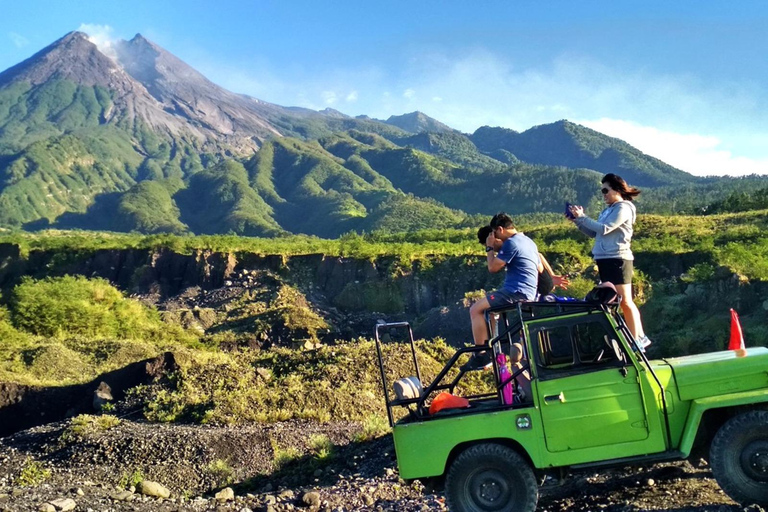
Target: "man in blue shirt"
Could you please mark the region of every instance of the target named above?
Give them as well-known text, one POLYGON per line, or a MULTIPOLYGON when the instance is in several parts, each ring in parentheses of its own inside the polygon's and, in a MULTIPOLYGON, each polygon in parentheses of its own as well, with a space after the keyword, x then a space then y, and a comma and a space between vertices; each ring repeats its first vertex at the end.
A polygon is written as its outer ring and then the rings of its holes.
MULTIPOLYGON (((490 225, 493 230, 486 239, 487 267, 492 274, 505 269, 506 275, 503 287, 488 294, 470 307, 470 315, 474 341, 477 346, 487 345, 488 331, 485 319, 485 311, 491 307, 510 305, 520 301, 535 299, 538 277, 539 255, 536 244, 522 233, 517 231, 510 216, 505 213, 499 213, 492 218, 490 225)), ((476 353, 461 369, 472 370, 487 367, 491 362, 491 354, 488 350, 476 353)))

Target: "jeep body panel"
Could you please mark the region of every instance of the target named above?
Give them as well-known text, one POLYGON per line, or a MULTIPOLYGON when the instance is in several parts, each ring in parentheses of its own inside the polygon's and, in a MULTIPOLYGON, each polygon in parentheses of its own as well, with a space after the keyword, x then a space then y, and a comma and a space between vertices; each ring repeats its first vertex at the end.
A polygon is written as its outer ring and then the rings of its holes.
POLYGON ((445 471, 450 454, 456 446, 477 441, 502 440, 515 440, 537 467, 542 464, 542 455, 539 450, 543 433, 541 423, 537 418, 536 410, 530 407, 503 411, 457 415, 453 415, 422 422, 396 424, 393 429, 393 436, 400 475, 404 480, 442 475, 445 471))
POLYGON ((688 420, 688 416, 691 404, 691 400, 681 401, 675 382, 673 370, 665 361, 659 360, 649 361, 656 375, 665 391, 666 403, 666 419, 665 417, 664 404, 661 399, 661 392, 654 379, 648 379, 649 384, 654 390, 656 397, 655 413, 659 419, 661 425, 669 424, 669 444, 668 449, 674 450, 679 444, 688 420))
POLYGON ((677 388, 681 400, 695 400, 700 398, 758 389, 768 390, 768 348, 760 347, 743 350, 734 350, 667 359, 666 363, 672 367, 677 388))
MULTIPOLYGON (((510 320, 502 314, 498 324, 501 331, 490 343, 522 343, 529 366, 531 393, 522 404, 503 405, 501 391, 497 400, 485 398, 472 403, 469 409, 444 411, 430 417, 420 408, 393 425, 393 436, 400 473, 404 480, 444 475, 455 456, 470 445, 488 442, 507 445, 529 460, 533 468, 541 469, 572 466, 584 467, 642 460, 670 460, 689 456, 705 411, 768 403, 768 348, 754 348, 649 361, 638 349, 617 310, 618 303, 611 307, 566 306, 554 313, 534 309, 545 305, 529 304, 530 312, 524 314, 517 305, 517 316, 510 320)), ((454 357, 439 375, 444 376, 458 356, 454 357)), ((501 386, 497 369, 494 373, 498 390, 501 386)))
POLYGON ((703 414, 708 410, 759 404, 764 404, 768 405, 768 388, 761 389, 699 399, 693 401, 691 406, 689 415, 679 447, 679 451, 688 456, 692 448, 703 414))

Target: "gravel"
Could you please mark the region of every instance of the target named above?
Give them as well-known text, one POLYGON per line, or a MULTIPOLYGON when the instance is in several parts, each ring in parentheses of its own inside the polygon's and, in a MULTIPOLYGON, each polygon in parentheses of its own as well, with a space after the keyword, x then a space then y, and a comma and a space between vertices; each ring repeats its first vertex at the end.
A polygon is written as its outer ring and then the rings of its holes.
MULTIPOLYGON (((330 512, 353 511, 408 511, 446 510, 442 491, 432 482, 403 482, 398 475, 391 436, 364 442, 349 442, 362 427, 354 423, 321 424, 297 421, 269 425, 205 426, 156 424, 125 420, 117 427, 76 440, 61 441, 69 422, 48 424, 0 439, 0 511, 64 510, 73 505, 77 511, 281 511, 304 510, 330 512), (35 461, 51 474, 37 486, 23 487, 16 483, 24 470, 28 471, 35 461), (326 436, 335 446, 334 456, 320 461, 313 453, 310 436, 326 436), (169 490, 170 498, 146 496, 132 479, 151 481, 169 490), (278 467, 275 450, 291 451, 291 460, 278 467)), ((639 511, 643 510, 706 511, 761 511, 760 507, 740 507, 720 491, 705 461, 658 464, 645 467, 575 473, 562 480, 548 477, 541 490, 539 511, 639 511)))

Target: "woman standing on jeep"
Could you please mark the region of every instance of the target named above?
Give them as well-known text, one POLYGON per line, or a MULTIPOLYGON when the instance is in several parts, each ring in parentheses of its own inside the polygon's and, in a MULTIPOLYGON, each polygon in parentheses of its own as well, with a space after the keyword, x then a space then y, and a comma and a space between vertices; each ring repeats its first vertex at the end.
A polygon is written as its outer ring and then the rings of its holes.
POLYGON ((630 246, 636 214, 636 210, 632 200, 641 193, 637 188, 628 186, 624 179, 617 175, 610 173, 602 177, 602 195, 607 206, 595 220, 586 216, 582 206, 569 206, 567 217, 574 222, 580 231, 595 239, 592 253, 597 265, 601 282, 611 282, 621 297, 621 306, 628 328, 641 348, 645 348, 651 343, 644 332, 639 311, 632 298, 633 255, 630 246))

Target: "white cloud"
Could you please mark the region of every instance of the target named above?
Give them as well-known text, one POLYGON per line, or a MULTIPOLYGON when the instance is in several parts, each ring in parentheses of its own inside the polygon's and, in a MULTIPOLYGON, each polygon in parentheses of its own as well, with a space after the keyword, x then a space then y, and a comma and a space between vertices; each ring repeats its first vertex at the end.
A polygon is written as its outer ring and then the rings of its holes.
POLYGON ((350 115, 366 114, 377 119, 419 110, 457 129, 470 133, 483 125, 508 127, 519 131, 538 125, 565 119, 590 123, 593 128, 624 140, 641 150, 695 175, 767 173, 768 123, 768 92, 762 84, 702 82, 687 75, 653 75, 641 69, 618 69, 581 55, 563 55, 554 60, 528 67, 480 48, 474 48, 461 54, 422 53, 419 57, 402 60, 405 64, 390 68, 381 67, 324 69, 318 75, 298 65, 274 64, 265 61, 232 65, 228 69, 212 61, 200 70, 228 89, 282 105, 297 105, 318 110, 344 101, 350 115))
POLYGON ((321 95, 323 103, 326 105, 331 105, 335 104, 338 100, 337 94, 333 91, 323 91, 321 95))
POLYGON ((100 52, 116 61, 117 58, 116 51, 113 44, 119 39, 112 35, 113 29, 110 25, 104 25, 88 24, 82 23, 78 29, 78 31, 88 34, 89 40, 98 47, 100 52))
POLYGON ((723 147, 723 142, 718 136, 694 134, 684 134, 661 130, 656 128, 622 120, 603 118, 596 120, 580 121, 576 122, 607 135, 621 139, 645 153, 655 157, 673 166, 698 176, 713 175, 724 175, 739 176, 753 174, 768 174, 768 159, 755 159, 737 156, 723 147))
POLYGON ((11 40, 16 47, 21 48, 29 44, 29 40, 23 36, 15 32, 11 32, 7 34, 11 40))

